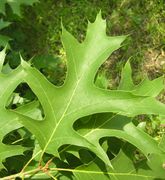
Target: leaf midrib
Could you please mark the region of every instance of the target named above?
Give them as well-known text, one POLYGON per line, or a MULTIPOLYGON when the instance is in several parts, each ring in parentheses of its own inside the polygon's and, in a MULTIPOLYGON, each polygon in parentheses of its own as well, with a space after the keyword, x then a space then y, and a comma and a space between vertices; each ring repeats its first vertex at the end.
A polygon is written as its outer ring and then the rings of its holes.
POLYGON ((45 146, 43 150, 43 154, 46 150, 46 149, 52 140, 55 134, 58 127, 62 121, 65 116, 66 113, 71 103, 76 91, 79 84, 81 80, 81 78, 79 79, 78 80, 74 89, 73 90, 72 94, 68 103, 62 115, 61 116, 61 117, 55 127, 49 139, 48 140, 48 141, 45 146))

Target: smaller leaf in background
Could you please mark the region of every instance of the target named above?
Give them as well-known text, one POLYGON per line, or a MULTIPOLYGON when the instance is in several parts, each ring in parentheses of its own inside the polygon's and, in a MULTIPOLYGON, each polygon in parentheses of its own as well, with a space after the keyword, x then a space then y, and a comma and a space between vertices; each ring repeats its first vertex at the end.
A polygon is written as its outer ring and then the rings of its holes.
POLYGON ((9 40, 10 42, 11 38, 7 36, 3 35, 0 34, 0 47, 4 47, 7 46, 7 49, 10 49, 9 40))
POLYGON ((120 83, 118 87, 118 89, 123 90, 132 90, 134 86, 134 84, 132 80, 132 71, 129 60, 128 60, 123 69, 122 70, 120 83))
POLYGON ((3 19, 0 19, 0 30, 7 27, 12 23, 10 22, 4 21, 3 19))
POLYGON ((64 81, 65 71, 65 66, 60 57, 56 56, 48 55, 40 55, 35 57, 31 59, 33 65, 38 69, 46 76, 49 81, 56 85, 62 85, 64 81))
MULTIPOLYGON (((7 46, 7 48, 11 49, 10 48, 10 47, 8 43, 11 39, 10 37, 0 34, 0 47, 4 47, 7 46)), ((9 26, 11 23, 6 21, 3 21, 3 19, 0 19, 0 30, 1 30, 9 26)))
POLYGON ((143 122, 138 123, 137 127, 143 130, 144 132, 146 127, 146 122, 145 121, 141 121, 143 122))
POLYGON ((5 16, 5 5, 8 4, 9 4, 13 11, 13 13, 19 15, 17 16, 21 16, 21 12, 20 7, 22 5, 34 5, 32 4, 39 1, 37 0, 1 0, 0 5, 0 13, 4 14, 5 16))
POLYGON ((40 104, 38 101, 34 101, 32 102, 31 102, 22 106, 21 106, 14 110, 17 112, 25 115, 29 117, 34 118, 37 120, 39 120, 39 121, 43 119, 42 117, 42 113, 40 107, 39 108, 40 104))
POLYGON ((105 73, 101 73, 103 74, 98 74, 95 81, 95 85, 100 88, 107 89, 108 85, 108 79, 106 77, 105 73))
POLYGON ((40 69, 47 68, 52 69, 56 69, 57 64, 59 64, 60 60, 60 58, 59 57, 55 57, 51 55, 39 55, 41 56, 37 56, 33 58, 31 59, 33 60, 31 60, 34 66, 35 67, 40 70, 40 69))

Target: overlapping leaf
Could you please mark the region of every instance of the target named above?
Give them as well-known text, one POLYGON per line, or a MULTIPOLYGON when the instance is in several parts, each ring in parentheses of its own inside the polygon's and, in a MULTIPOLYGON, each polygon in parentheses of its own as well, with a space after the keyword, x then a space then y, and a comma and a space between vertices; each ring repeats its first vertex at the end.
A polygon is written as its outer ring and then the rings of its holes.
MULTIPOLYGON (((18 85, 22 80, 22 76, 24 72, 19 68, 10 72, 9 74, 5 74, 1 73, 5 57, 5 48, 4 50, 0 52, 0 103, 0 152, 0 168, 2 168, 2 161, 7 157, 13 156, 15 155, 22 154, 25 149, 24 147, 12 145, 6 145, 2 143, 2 141, 5 135, 6 135, 12 131, 22 127, 18 120, 20 118, 15 113, 6 109, 6 104, 11 94, 18 85)), ((38 115, 38 111, 35 110, 38 106, 38 102, 33 102, 29 104, 19 108, 17 111, 23 114, 34 117, 36 118, 38 115)))
MULTIPOLYGON (((93 116, 89 117, 87 123, 83 123, 85 119, 81 119, 81 120, 77 125, 76 129, 81 135, 85 137, 90 141, 94 142, 94 143, 98 148, 98 149, 102 148, 99 142, 100 139, 104 137, 115 137, 126 140, 128 142, 132 144, 140 150, 146 157, 146 164, 150 170, 150 171, 147 172, 147 176, 145 177, 145 172, 139 176, 139 179, 143 177, 143 175, 146 179, 150 177, 151 179, 154 177, 164 177, 165 175, 165 171, 163 167, 163 165, 165 161, 165 155, 164 151, 160 148, 159 149, 159 144, 154 139, 144 132, 138 128, 131 122, 131 118, 126 117, 107 113, 103 113, 105 114, 97 114, 93 116)), ((122 172, 122 174, 121 178, 117 178, 117 179, 121 179, 125 177, 126 180, 130 175, 130 178, 136 177, 137 171, 141 171, 139 169, 135 169, 135 166, 133 171, 129 169, 130 170, 126 172, 122 172)), ((123 167, 124 169, 124 164, 125 162, 121 160, 120 164, 118 159, 120 156, 119 154, 118 157, 114 159, 113 160, 113 166, 117 163, 119 165, 123 163, 123 167)), ((120 173, 120 171, 111 169, 109 175, 112 179, 114 179, 110 176, 114 176, 116 175, 113 173, 120 173)), ((132 166, 134 166, 132 161, 130 160, 131 167, 132 166)), ((129 151, 131 151, 131 150, 129 147, 125 148, 129 151)), ((89 166, 95 166, 93 163, 89 166)), ((95 172, 94 168, 93 170, 93 174, 95 172)), ((87 171, 86 176, 88 173, 87 171)), ((97 171, 96 174, 97 176, 97 171)))
MULTIPOLYGON (((14 78, 16 74, 16 77, 19 75, 18 70, 9 75, 0 74, 0 83, 1 81, 0 88, 0 102, 1 100, 0 107, 0 115, 1 113, 0 122, 0 165, 2 165, 2 160, 9 156, 10 156, 22 153, 22 148, 16 147, 10 147, 6 145, 3 144, 2 141, 5 135, 11 131, 18 128, 20 125, 20 123, 18 123, 17 118, 14 113, 10 112, 8 112, 5 108, 5 104, 10 96, 15 87, 16 84, 17 86, 20 82, 20 78, 14 78), (18 74, 17 76, 16 73, 18 74)), ((2 51, 0 54, 1 61, 0 62, 0 71, 1 71, 4 59, 5 59, 5 51, 2 51)))

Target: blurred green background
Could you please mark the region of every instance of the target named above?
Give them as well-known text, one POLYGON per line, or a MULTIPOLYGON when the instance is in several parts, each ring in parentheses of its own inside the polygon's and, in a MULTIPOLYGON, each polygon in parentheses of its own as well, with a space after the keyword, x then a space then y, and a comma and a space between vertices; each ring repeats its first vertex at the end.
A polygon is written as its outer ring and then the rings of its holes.
POLYGON ((165 56, 164 52, 165 48, 165 0, 99 0, 41 0, 30 6, 21 5, 20 15, 13 13, 11 6, 6 3, 5 6, 5 14, 0 14, 1 21, 11 22, 5 28, 1 28, 0 34, 7 38, 5 40, 9 41, 10 46, 10 50, 8 54, 8 58, 12 67, 16 67, 19 63, 19 52, 27 60, 34 57, 33 63, 47 76, 47 78, 55 84, 62 84, 65 74, 66 69, 65 66, 65 54, 60 40, 61 28, 61 19, 66 29, 70 32, 80 41, 84 40, 88 20, 93 21, 100 9, 102 11, 102 15, 107 21, 107 35, 129 35, 124 43, 122 48, 113 54, 103 65, 100 70, 104 72, 109 80, 109 87, 113 89, 119 83, 119 76, 121 69, 130 56, 131 58, 131 64, 134 70, 133 75, 135 83, 140 81, 147 73, 151 79, 155 78, 163 74, 165 70, 165 56))

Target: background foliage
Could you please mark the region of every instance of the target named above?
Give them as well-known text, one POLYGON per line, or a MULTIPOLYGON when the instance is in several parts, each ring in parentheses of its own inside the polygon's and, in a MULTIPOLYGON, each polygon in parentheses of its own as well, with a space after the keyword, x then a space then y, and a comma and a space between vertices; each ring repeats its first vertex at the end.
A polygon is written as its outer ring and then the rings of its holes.
POLYGON ((156 77, 163 73, 164 69, 164 38, 164 15, 165 7, 163 0, 154 1, 141 0, 139 1, 135 0, 131 1, 127 0, 119 0, 115 1, 111 0, 96 1, 92 0, 72 1, 66 0, 58 1, 48 0, 46 1, 42 0, 32 7, 22 7, 22 17, 14 16, 9 5, 6 8, 6 16, 2 15, 1 16, 5 21, 13 22, 9 27, 1 30, 1 34, 2 34, 11 38, 10 45, 15 52, 11 56, 16 58, 16 54, 21 51, 26 58, 30 58, 34 56, 48 54, 54 56, 55 52, 57 54, 63 55, 62 51, 62 46, 60 40, 60 34, 61 30, 60 23, 62 17, 63 22, 69 31, 73 34, 81 41, 84 37, 88 19, 93 22, 97 13, 101 8, 103 16, 107 20, 108 24, 107 33, 113 35, 129 34, 130 35, 123 49, 114 56, 113 63, 107 63, 106 65, 107 69, 112 66, 114 72, 112 77, 117 79, 116 74, 130 56, 132 56, 132 64, 135 68, 134 72, 137 80, 142 79, 138 72, 148 72, 151 77, 156 77))

